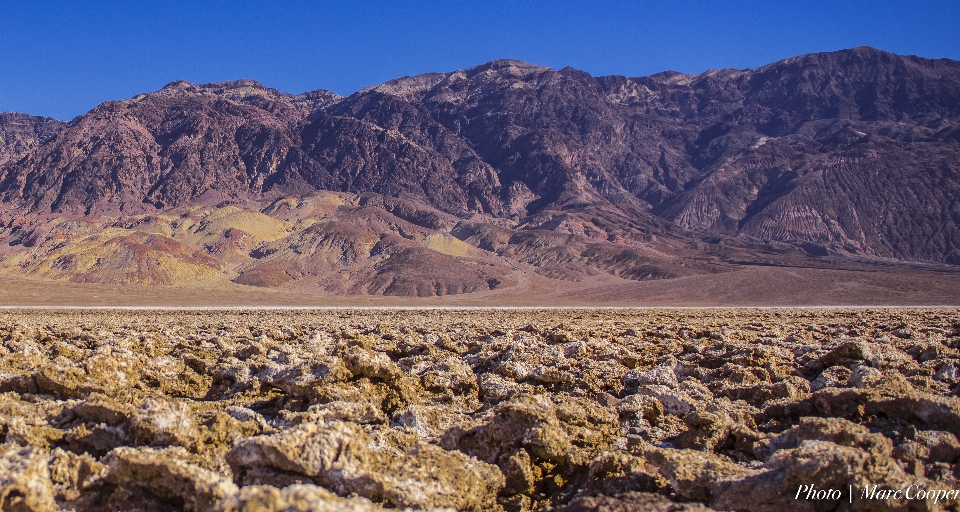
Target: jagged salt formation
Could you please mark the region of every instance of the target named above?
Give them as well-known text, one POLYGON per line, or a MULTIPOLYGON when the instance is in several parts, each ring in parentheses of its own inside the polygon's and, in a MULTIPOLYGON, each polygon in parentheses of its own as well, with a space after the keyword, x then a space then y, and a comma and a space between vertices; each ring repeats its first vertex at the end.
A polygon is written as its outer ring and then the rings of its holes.
POLYGON ((395 508, 438 510, 812 510, 951 509, 957 502, 886 500, 819 503, 793 499, 799 486, 952 489, 960 487, 960 372, 960 314, 955 310, 815 311, 803 310, 631 311, 395 311, 138 313, 134 312, 28 312, 0 315, 0 506, 4 510, 344 510, 367 511, 395 508))

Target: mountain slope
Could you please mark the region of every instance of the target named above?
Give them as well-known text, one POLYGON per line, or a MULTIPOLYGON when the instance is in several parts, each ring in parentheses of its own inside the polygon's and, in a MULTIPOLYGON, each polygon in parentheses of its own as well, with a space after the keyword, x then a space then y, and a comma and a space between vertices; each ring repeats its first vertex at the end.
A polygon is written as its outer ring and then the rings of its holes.
POLYGON ((32 116, 15 112, 0 113, 0 167, 8 162, 17 160, 38 145, 46 142, 64 127, 66 123, 55 119, 32 116))
MULTIPOLYGON (((817 265, 882 258, 960 265, 960 62, 899 56, 866 47, 791 58, 752 70, 716 70, 697 75, 667 72, 647 77, 595 77, 571 68, 556 70, 517 61, 496 61, 461 71, 405 77, 343 97, 324 91, 289 96, 249 80, 203 85, 175 82, 159 91, 104 104, 68 123, 16 114, 0 115, 0 256, 32 251, 31 261, 47 261, 49 222, 56 218, 76 219, 100 228, 180 215, 193 231, 172 238, 215 259, 220 278, 257 286, 312 287, 335 293, 459 294, 515 282, 527 270, 560 280, 580 280, 603 274, 628 279, 654 279, 728 270, 740 264, 817 265)), ((122 280, 107 272, 88 279, 122 280)), ((177 262, 194 257, 173 249, 177 262)), ((170 232, 176 220, 161 221, 170 232)))

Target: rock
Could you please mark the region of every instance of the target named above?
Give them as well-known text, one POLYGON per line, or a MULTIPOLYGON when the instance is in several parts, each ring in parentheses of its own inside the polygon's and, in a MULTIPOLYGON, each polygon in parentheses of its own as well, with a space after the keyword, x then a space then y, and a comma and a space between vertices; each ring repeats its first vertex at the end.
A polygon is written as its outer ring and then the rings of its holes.
POLYGON ((514 351, 497 369, 498 373, 507 378, 517 382, 521 382, 529 378, 532 371, 524 361, 519 361, 513 359, 519 351, 514 351))
POLYGON ((536 484, 536 477, 533 471, 532 460, 527 451, 521 448, 507 458, 503 464, 503 468, 506 484, 506 486, 501 493, 508 496, 518 494, 529 494, 533 492, 536 484))
POLYGON ((635 394, 629 395, 616 406, 623 431, 629 438, 638 436, 647 441, 658 444, 669 438, 677 436, 685 427, 683 421, 675 415, 667 414, 659 400, 651 396, 635 394))
POLYGON ((360 424, 386 424, 388 419, 381 409, 368 402, 358 402, 335 401, 323 404, 316 404, 309 407, 303 418, 305 422, 323 423, 329 421, 345 421, 360 424))
POLYGON ((37 385, 41 391, 67 398, 83 398, 93 393, 97 393, 114 396, 136 385, 140 377, 139 369, 140 365, 135 354, 125 349, 115 349, 105 345, 99 348, 86 358, 82 366, 65 361, 61 363, 53 362, 44 366, 36 376, 37 385))
POLYGON ((65 432, 64 439, 72 449, 91 453, 98 456, 103 455, 114 448, 125 445, 134 444, 127 431, 121 427, 102 424, 89 427, 84 423, 65 432))
POLYGON ((316 397, 318 388, 328 384, 346 381, 354 375, 347 368, 345 363, 341 358, 332 356, 324 356, 290 367, 283 368, 275 373, 269 373, 261 376, 262 383, 281 389, 292 396, 312 399, 316 397))
POLYGON ((572 359, 578 359, 587 356, 589 352, 589 348, 586 342, 580 341, 574 341, 565 343, 561 346, 564 357, 572 359))
POLYGON ((81 419, 94 423, 102 423, 110 425, 116 425, 125 421, 133 414, 133 408, 129 403, 121 402, 101 393, 92 393, 85 400, 71 408, 72 412, 81 419))
POLYGON ((549 389, 554 389, 559 387, 572 385, 578 380, 570 371, 560 370, 551 366, 540 366, 527 373, 522 379, 533 384, 537 384, 542 385, 549 389))
POLYGON ((727 362, 720 370, 720 375, 726 383, 737 386, 748 386, 760 383, 764 381, 758 376, 755 368, 746 368, 727 362))
POLYGON ((200 441, 200 434, 194 421, 190 406, 186 402, 161 399, 149 398, 133 411, 130 421, 130 431, 137 443, 145 445, 160 446, 177 445, 192 449, 200 441))
POLYGON ((636 492, 632 491, 614 496, 601 495, 597 496, 580 496, 564 506, 553 509, 557 512, 690 512, 701 511, 705 512, 713 510, 699 503, 677 503, 662 495, 646 492, 636 492))
POLYGON ((422 439, 429 440, 440 438, 452 426, 469 422, 469 416, 450 410, 449 407, 410 404, 393 415, 393 422, 399 425, 407 426, 415 430, 422 439))
POLYGON ((934 374, 934 379, 942 382, 953 383, 960 379, 960 369, 956 363, 952 361, 948 361, 939 366, 935 375, 934 374))
MULTIPOLYGON (((735 479, 714 498, 710 505, 721 509, 766 510, 782 507, 799 507, 806 510, 815 510, 815 502, 796 502, 789 494, 806 485, 811 485, 816 489, 841 489, 847 484, 861 490, 866 486, 877 485, 881 488, 901 489, 912 483, 928 485, 924 480, 908 476, 890 456, 895 455, 899 460, 909 461, 927 455, 921 446, 914 443, 912 454, 909 441, 893 451, 891 441, 882 435, 872 433, 865 427, 837 418, 803 418, 798 425, 773 438, 758 442, 754 451, 760 459, 767 458, 763 472, 735 479)), ((909 505, 904 499, 891 499, 865 503, 888 507, 903 507, 909 505)), ((835 499, 828 502, 836 506, 844 501, 835 499)))
POLYGON ((109 452, 102 461, 107 467, 104 481, 108 483, 128 489, 136 487, 143 488, 163 499, 181 501, 186 510, 207 510, 215 506, 219 501, 232 496, 238 492, 237 486, 226 477, 190 462, 190 454, 181 447, 172 447, 163 449, 122 447, 109 452))
POLYGON ((306 423, 269 436, 258 436, 245 440, 232 449, 226 456, 238 482, 242 482, 244 473, 251 468, 269 468, 292 472, 312 477, 318 477, 335 467, 348 476, 363 475, 357 467, 373 456, 367 446, 369 439, 358 426, 346 423, 334 422, 330 426, 306 423))
POLYGON ((842 366, 833 366, 823 371, 810 385, 810 391, 813 392, 829 387, 845 387, 852 372, 847 368, 842 366))
POLYGON ((879 434, 872 434, 868 428, 840 418, 825 418, 811 417, 801 418, 798 425, 776 436, 758 442, 754 448, 754 453, 759 460, 765 460, 779 450, 792 449, 796 448, 805 441, 828 441, 843 446, 855 447, 885 457, 889 456, 892 450, 892 444, 890 440, 879 434))
POLYGON ((896 459, 905 462, 908 468, 918 462, 921 468, 923 463, 929 459, 930 453, 930 449, 924 445, 911 440, 906 440, 894 448, 892 455, 896 459))
POLYGON ((17 375, 0 373, 0 393, 12 392, 17 393, 37 393, 40 391, 35 378, 33 375, 17 375))
POLYGON ((541 395, 528 395, 504 403, 495 408, 482 424, 466 430, 458 428, 451 429, 443 438, 442 445, 451 449, 455 448, 489 463, 495 463, 503 457, 508 457, 518 448, 523 448, 534 458, 557 464, 566 462, 567 457, 574 449, 569 437, 562 427, 557 416, 557 408, 549 398, 541 395))
POLYGON ((682 417, 704 407, 705 404, 694 399, 684 392, 678 389, 660 385, 641 385, 636 392, 637 395, 643 395, 653 397, 661 403, 666 413, 682 417))
POLYGON ((642 385, 655 385, 666 386, 675 388, 679 386, 679 382, 672 366, 673 365, 662 365, 648 370, 632 369, 623 378, 623 383, 626 388, 634 389, 642 385))
POLYGON ((59 508, 54 500, 53 484, 48 464, 49 456, 45 451, 34 446, 22 446, 10 442, 0 445, 0 510, 39 512, 56 512, 59 508))
POLYGON ((508 400, 515 395, 520 388, 518 384, 510 380, 505 379, 499 375, 491 373, 483 373, 478 379, 479 395, 483 400, 496 403, 508 400))
POLYGON ((450 507, 460 510, 487 510, 496 507, 496 496, 506 483, 502 474, 496 466, 486 464, 457 452, 449 452, 431 444, 418 443, 404 456, 392 457, 385 472, 388 476, 384 480, 384 495, 388 500, 401 506, 427 507, 450 507))
POLYGON ((660 465, 659 474, 663 476, 677 496, 687 500, 709 502, 725 494, 730 484, 756 474, 760 471, 744 468, 716 455, 690 450, 665 449, 654 453, 652 463, 660 465))
POLYGON ((841 366, 851 366, 858 365, 865 361, 870 361, 875 355, 875 349, 872 344, 866 342, 861 340, 845 341, 822 357, 820 361, 824 367, 841 366))
POLYGON ((679 390, 683 392, 692 399, 701 403, 709 403, 714 401, 715 399, 714 393, 706 386, 700 382, 699 377, 687 376, 682 379, 679 386, 679 390))
POLYGON ((957 350, 949 348, 938 342, 934 342, 928 344, 919 354, 917 358, 920 362, 942 359, 949 357, 957 357, 957 350))
POLYGON ((7 442, 13 442, 23 445, 31 445, 40 447, 45 449, 49 449, 50 445, 60 440, 64 437, 64 432, 47 424, 46 420, 42 418, 30 417, 13 417, 6 419, 0 420, 0 425, 5 426, 7 442))
POLYGON ((665 413, 664 408, 660 401, 651 396, 645 395, 629 395, 616 405, 616 409, 618 413, 621 425, 625 430, 629 431, 638 430, 632 433, 639 433, 648 430, 657 424, 659 420, 665 413))
POLYGON ((227 460, 239 478, 250 468, 270 468, 302 474, 315 479, 318 483, 343 495, 353 493, 376 500, 385 499, 396 506, 437 507, 449 506, 464 510, 479 510, 491 507, 499 490, 504 484, 502 475, 497 468, 455 452, 449 452, 432 445, 417 443, 404 453, 388 449, 381 450, 372 445, 370 437, 354 424, 332 422, 325 425, 306 423, 278 434, 254 437, 240 443, 226 455, 227 460))
POLYGON ((873 389, 848 389, 826 388, 813 394, 808 398, 789 404, 774 404, 765 411, 765 415, 787 419, 792 417, 811 416, 835 417, 844 418, 854 421, 862 419, 865 414, 883 414, 886 418, 916 425, 925 429, 945 430, 960 436, 960 399, 935 395, 921 392, 908 388, 902 377, 888 379, 884 377, 873 389))
POLYGON ((608 451, 598 455, 590 464, 585 491, 596 494, 617 495, 635 491, 650 492, 659 492, 669 484, 664 476, 659 474, 656 467, 648 464, 644 457, 638 457, 617 451, 608 451))
POLYGON ((726 442, 732 430, 741 426, 735 425, 726 415, 703 411, 697 411, 686 416, 684 420, 689 428, 677 435, 673 443, 676 448, 697 450, 707 452, 712 452, 726 442))
MULTIPOLYGON (((794 499, 801 486, 811 485, 816 489, 844 489, 851 484, 855 490, 877 485, 880 489, 903 489, 914 483, 925 489, 930 483, 922 479, 908 477, 893 460, 879 453, 870 453, 854 447, 840 445, 827 441, 806 440, 801 442, 797 448, 778 451, 764 465, 765 471, 741 476, 729 481, 710 503, 713 508, 741 510, 772 510, 781 508, 817 511, 818 507, 837 507, 848 501, 849 497, 841 495, 841 499, 818 502, 794 499)), ((902 509, 911 505, 904 499, 891 499, 863 502, 862 507, 879 507, 883 509, 902 509)))
POLYGON ((809 393, 811 387, 809 382, 799 377, 790 377, 780 382, 774 383, 762 383, 750 386, 728 388, 719 393, 733 400, 742 400, 757 406, 762 406, 770 402, 784 400, 795 401, 804 397, 809 393))
POLYGON ((441 394, 449 393, 451 397, 462 397, 467 398, 476 397, 478 392, 478 380, 471 367, 456 357, 449 357, 437 363, 421 374, 424 389, 441 394))
POLYGON ((342 498, 320 487, 309 484, 295 484, 279 489, 269 486, 252 485, 243 487, 237 494, 222 501, 215 510, 218 512, 371 512, 382 511, 383 508, 361 497, 342 498))
MULTIPOLYGON (((339 382, 316 386, 311 393, 313 397, 309 402, 316 402, 316 405, 338 402, 361 404, 368 403, 370 407, 386 411, 402 405, 394 388, 381 382, 375 383, 364 377, 352 382, 339 382)), ((294 397, 298 402, 305 405, 308 401, 302 397, 294 397)))
POLYGON ((227 406, 224 411, 233 418, 241 422, 253 422, 262 431, 272 429, 261 414, 248 408, 235 405, 227 406))
POLYGON ((402 375, 402 371, 385 353, 375 352, 359 347, 354 346, 348 348, 344 354, 343 359, 347 369, 354 375, 361 375, 370 378, 391 381, 402 375))
POLYGON ((77 499, 84 488, 91 483, 101 477, 100 472, 106 467, 88 454, 78 455, 56 447, 51 454, 49 465, 51 479, 55 486, 57 498, 63 501, 67 501, 77 499))
POLYGON ((195 450, 199 453, 221 454, 230 448, 239 440, 250 436, 261 434, 265 431, 272 432, 272 428, 264 428, 253 419, 246 421, 240 421, 225 412, 215 411, 198 416, 203 418, 203 424, 199 429, 200 440, 197 444, 195 450))
POLYGON ((952 464, 957 463, 960 458, 960 442, 954 434, 944 431, 918 431, 915 437, 915 441, 928 450, 929 454, 926 458, 926 462, 930 463, 941 462, 952 464))
POLYGON ((880 370, 867 366, 860 365, 853 368, 852 372, 847 382, 850 386, 861 389, 871 387, 882 379, 883 374, 880 370))
POLYGON ((601 406, 592 400, 569 396, 564 394, 559 394, 556 398, 556 415, 560 422, 562 427, 574 446, 581 449, 579 455, 586 458, 582 460, 567 459, 572 463, 578 465, 587 464, 595 454, 609 449, 614 438, 620 434, 617 415, 609 409, 601 406))

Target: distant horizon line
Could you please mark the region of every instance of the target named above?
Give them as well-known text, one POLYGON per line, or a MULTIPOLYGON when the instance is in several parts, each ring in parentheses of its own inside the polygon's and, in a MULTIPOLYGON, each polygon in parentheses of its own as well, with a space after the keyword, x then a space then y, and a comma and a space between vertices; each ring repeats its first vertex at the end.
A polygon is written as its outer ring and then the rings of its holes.
POLYGON ((442 310, 447 311, 508 311, 575 310, 599 311, 608 310, 845 310, 910 309, 958 309, 960 305, 815 305, 793 306, 770 305, 758 306, 642 306, 620 305, 595 306, 583 305, 551 306, 467 306, 448 305, 426 306, 247 306, 72 306, 68 305, 54 306, 18 306, 0 305, 0 312, 24 310, 37 311, 51 310, 58 311, 78 310, 87 311, 266 311, 334 311, 373 310, 422 311, 442 310))

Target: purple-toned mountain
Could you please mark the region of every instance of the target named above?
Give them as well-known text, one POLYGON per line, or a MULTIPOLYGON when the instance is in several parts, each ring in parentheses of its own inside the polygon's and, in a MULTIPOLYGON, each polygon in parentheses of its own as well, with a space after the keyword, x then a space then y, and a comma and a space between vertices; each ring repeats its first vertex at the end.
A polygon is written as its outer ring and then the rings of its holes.
MULTIPOLYGON (((528 263, 547 276, 576 280, 600 271, 638 280, 720 270, 735 262, 808 264, 803 257, 880 258, 960 264, 960 62, 899 56, 866 47, 801 56, 749 70, 716 70, 697 75, 666 72, 648 77, 595 77, 571 68, 556 70, 516 61, 496 61, 462 71, 405 77, 343 97, 324 91, 289 96, 249 80, 203 85, 175 82, 156 92, 102 105, 69 123, 15 114, 0 115, 0 236, 16 245, 52 216, 123 218, 231 204, 264 212, 274 201, 328 190, 357 197, 356 209, 370 204, 403 222, 459 239, 512 265, 528 263)), ((269 275, 284 282, 319 272, 275 255, 269 271, 254 272, 259 260, 252 246, 245 249, 254 260, 237 267, 242 282, 269 275)), ((312 228, 348 235, 361 213, 338 211, 335 223, 312 228)), ((304 235, 289 229, 302 242, 260 241, 275 251, 304 246, 304 235)), ((390 269, 413 265, 415 259, 392 249, 390 269)), ((361 227, 365 237, 388 235, 379 225, 361 227)), ((351 281, 328 289, 362 290, 351 281)), ((492 271, 475 282, 499 281, 492 271)), ((477 284, 456 284, 455 290, 475 290, 477 284)), ((417 241, 440 240, 424 233, 417 241)))
POLYGON ((51 118, 37 117, 15 112, 0 113, 0 166, 9 161, 19 159, 34 147, 47 141, 61 129, 66 123, 51 118))

